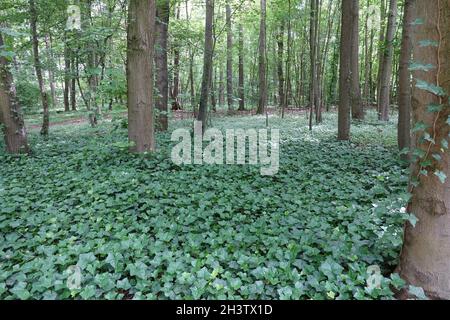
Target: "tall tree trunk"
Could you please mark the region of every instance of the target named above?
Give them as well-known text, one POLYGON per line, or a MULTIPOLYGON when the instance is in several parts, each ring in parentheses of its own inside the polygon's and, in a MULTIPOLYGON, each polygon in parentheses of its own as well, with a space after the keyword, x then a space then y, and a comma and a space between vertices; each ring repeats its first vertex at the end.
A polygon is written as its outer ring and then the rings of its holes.
POLYGON ((77 110, 76 101, 76 82, 77 82, 76 78, 78 75, 78 63, 76 58, 72 57, 71 60, 71 83, 70 88, 71 86, 70 93, 70 102, 72 111, 76 111, 77 110))
MULTIPOLYGON (((4 138, 7 152, 12 154, 27 153, 30 151, 27 141, 27 137, 23 117, 19 103, 16 96, 16 90, 13 82, 13 78, 10 69, 10 64, 6 57, 0 55, 0 124, 3 128, 4 138)), ((1 31, 0 34, 0 47, 3 47, 4 43, 1 31)))
POLYGON ((156 83, 158 94, 156 97, 156 107, 159 111, 158 123, 157 128, 162 131, 167 131, 168 127, 168 54, 167 56, 168 31, 170 12, 170 0, 158 0, 156 10, 156 42, 155 55, 156 77, 156 83))
POLYGON ((49 131, 49 109, 48 96, 45 90, 44 86, 44 82, 42 74, 42 68, 39 53, 39 42, 37 32, 37 14, 35 2, 34 0, 29 0, 30 12, 30 26, 31 30, 33 51, 34 59, 34 65, 37 78, 42 101, 43 109, 43 123, 41 131, 41 135, 47 136, 49 131))
POLYGON ((339 85, 340 89, 339 96, 338 127, 338 140, 350 140, 350 122, 351 100, 351 69, 352 43, 352 37, 349 37, 352 31, 353 17, 350 13, 352 12, 353 0, 343 0, 342 3, 341 42, 340 46, 341 50, 340 57, 340 72, 339 85))
POLYGON ((379 119, 383 121, 388 121, 389 119, 390 93, 392 68, 393 54, 393 44, 396 27, 397 9, 397 0, 390 0, 388 23, 386 34, 386 44, 384 50, 382 66, 381 69, 380 82, 379 107, 378 105, 379 115, 379 119))
MULTIPOLYGON (((411 76, 409 68, 412 52, 412 46, 411 37, 413 30, 413 9, 416 0, 405 0, 403 22, 403 29, 399 73, 399 101, 398 138, 398 144, 400 151, 410 148, 411 142, 411 76)), ((403 158, 406 160, 408 156, 404 155, 403 158)))
POLYGON ((284 30, 285 28, 284 19, 281 23, 279 31, 277 35, 278 58, 277 61, 278 84, 279 107, 283 111, 285 95, 284 92, 285 87, 284 80, 283 64, 284 46, 284 30))
POLYGON ((260 22, 259 45, 259 96, 257 114, 262 115, 265 113, 267 104, 267 90, 266 67, 266 0, 261 0, 261 11, 260 22))
POLYGON ((361 98, 360 84, 359 61, 359 0, 354 0, 352 6, 352 11, 348 14, 352 15, 352 24, 351 35, 352 39, 351 58, 351 100, 351 105, 352 115, 353 119, 364 120, 364 111, 362 107, 361 98))
POLYGON ((130 151, 139 153, 155 150, 153 108, 153 62, 154 52, 155 0, 130 0, 129 4, 129 8, 127 44, 127 71, 128 93, 128 131, 129 141, 134 145, 130 147, 130 151))
POLYGON ((310 63, 311 67, 310 74, 310 109, 309 128, 312 132, 313 124, 313 112, 317 113, 316 114, 316 120, 318 120, 317 116, 318 114, 318 101, 315 99, 318 97, 317 92, 317 69, 318 35, 318 12, 319 8, 318 4, 318 0, 310 0, 310 63))
POLYGON ((70 76, 71 68, 71 64, 70 51, 69 46, 67 42, 67 35, 65 40, 64 55, 64 108, 65 112, 69 112, 70 110, 70 92, 71 74, 70 76))
POLYGON ((415 133, 414 139, 415 147, 427 151, 427 158, 422 158, 412 166, 412 179, 418 176, 420 171, 425 169, 418 164, 425 160, 432 159, 432 167, 428 168, 429 175, 420 175, 420 182, 418 186, 413 188, 408 210, 419 219, 415 227, 408 223, 405 225, 404 243, 401 255, 399 269, 401 277, 410 284, 424 289, 429 298, 450 299, 450 159, 450 154, 448 148, 450 129, 449 121, 450 113, 448 92, 450 94, 450 62, 448 55, 450 48, 450 2, 445 0, 416 0, 417 18, 424 19, 424 24, 415 26, 415 31, 413 41, 414 61, 426 64, 431 64, 436 67, 428 72, 420 71, 414 71, 414 79, 422 80, 442 88, 446 92, 446 96, 438 96, 430 92, 414 87, 412 97, 412 106, 414 123, 422 122, 429 126, 426 130, 434 139, 435 143, 424 140, 422 131, 415 133), (438 42, 440 46, 428 45, 420 45, 420 41, 425 39, 438 42), (438 112, 430 112, 430 105, 441 105, 442 110, 438 112), (445 183, 440 182, 445 176, 445 183))
POLYGON ((386 16, 386 9, 388 0, 381 0, 380 29, 378 48, 378 61, 377 84, 377 101, 377 108, 379 115, 380 113, 379 106, 381 86, 381 78, 383 62, 386 43, 385 44, 386 22, 385 24, 386 16))
POLYGON ((226 16, 227 38, 227 95, 228 107, 229 111, 232 111, 234 102, 233 101, 233 37, 232 33, 231 14, 230 0, 227 0, 226 7, 226 16))
MULTIPOLYGON (((370 94, 370 63, 372 56, 369 57, 370 46, 369 43, 372 39, 369 39, 369 13, 368 9, 365 17, 364 32, 364 83, 363 94, 364 98, 362 100, 365 108, 369 108, 370 94)), ((367 9, 370 5, 370 0, 367 0, 367 9)))
POLYGON ((244 111, 245 109, 245 98, 244 65, 244 42, 243 27, 241 23, 239 26, 239 81, 239 111, 244 111))
MULTIPOLYGON (((97 102, 97 94, 98 78, 96 74, 97 60, 96 52, 97 50, 96 46, 95 41, 90 41, 88 44, 87 70, 88 84, 89 89, 85 95, 89 117, 90 123, 92 127, 96 126, 98 122, 98 116, 101 111, 97 102)), ((85 28, 90 28, 92 24, 92 0, 87 0, 85 4, 86 16, 88 17, 84 20, 85 28)))
POLYGON ((205 132, 207 125, 208 106, 209 88, 212 64, 213 50, 213 30, 214 8, 214 0, 206 0, 206 7, 205 30, 205 45, 203 67, 203 71, 201 93, 199 111, 197 119, 198 121, 202 122, 203 130, 205 132))
MULTIPOLYGON (((54 109, 57 105, 57 102, 56 89, 54 77, 53 66, 52 66, 48 68, 48 78, 50 86, 51 97, 51 101, 54 109)), ((53 63, 54 59, 52 44, 52 40, 51 35, 46 35, 45 38, 45 44, 48 56, 53 63)))
MULTIPOLYGON (((171 94, 172 104, 172 110, 181 110, 182 108, 181 104, 179 100, 180 82, 180 48, 178 43, 174 43, 173 46, 173 85, 171 94)), ((175 9, 176 11, 175 15, 177 20, 181 19, 180 18, 180 9, 178 3, 175 9)))
POLYGON ((286 74, 286 88, 284 92, 284 96, 282 98, 282 118, 284 118, 285 114, 285 109, 290 105, 290 101, 289 99, 291 95, 291 78, 290 74, 291 68, 291 57, 292 37, 292 33, 291 10, 291 0, 288 0, 288 27, 287 34, 288 32, 287 45, 287 52, 285 68, 286 74))

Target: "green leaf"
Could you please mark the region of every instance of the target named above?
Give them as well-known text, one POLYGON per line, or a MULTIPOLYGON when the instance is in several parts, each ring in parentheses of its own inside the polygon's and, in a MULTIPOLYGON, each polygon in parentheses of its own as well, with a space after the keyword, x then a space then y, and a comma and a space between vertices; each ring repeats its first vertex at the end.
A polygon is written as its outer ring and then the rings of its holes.
POLYGON ((442 184, 445 184, 447 177, 447 176, 443 171, 437 170, 434 174, 438 177, 442 184))
POLYGON ((444 107, 444 105, 436 104, 431 104, 427 106, 427 112, 432 113, 436 113, 442 111, 444 107))
POLYGON ((437 47, 439 46, 439 42, 434 40, 423 40, 419 41, 420 48, 421 47, 437 47))
POLYGON ((412 130, 414 132, 424 131, 425 130, 429 128, 429 125, 426 124, 422 121, 420 121, 416 123, 412 130))
POLYGON ((436 68, 434 65, 430 64, 424 64, 416 62, 411 62, 408 69, 410 70, 408 71, 423 71, 427 72, 436 68))
POLYGON ((427 82, 423 80, 417 79, 416 83, 416 87, 422 90, 424 90, 433 94, 437 96, 443 97, 447 95, 446 94, 445 90, 441 87, 427 82))
POLYGON ((96 292, 96 290, 94 286, 93 285, 89 285, 85 287, 80 294, 81 297, 85 300, 87 300, 95 296, 96 292))
POLYGON ((425 294, 424 289, 420 287, 416 287, 411 285, 409 287, 409 293, 413 295, 419 299, 424 300, 429 300, 425 294))

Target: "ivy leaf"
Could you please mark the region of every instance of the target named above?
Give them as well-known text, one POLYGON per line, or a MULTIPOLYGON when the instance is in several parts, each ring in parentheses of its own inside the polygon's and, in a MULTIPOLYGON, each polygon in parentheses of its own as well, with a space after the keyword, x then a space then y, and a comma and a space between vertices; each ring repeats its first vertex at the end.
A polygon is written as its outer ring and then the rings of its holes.
POLYGON ((444 107, 444 105, 436 104, 431 104, 427 106, 427 112, 432 113, 434 113, 442 111, 444 107))
POLYGON ((427 130, 425 129, 429 128, 429 125, 428 125, 421 121, 420 121, 418 122, 417 122, 412 130, 413 132, 417 132, 427 130))
POLYGON ((442 184, 445 184, 447 177, 447 175, 443 172, 439 170, 437 170, 434 174, 438 177, 442 184))
POLYGON ((423 71, 427 72, 436 68, 433 64, 424 64, 416 62, 412 62, 409 67, 409 71, 423 71))
POLYGON ((446 94, 443 88, 427 82, 423 80, 417 79, 416 86, 418 88, 429 92, 437 96, 443 97, 447 95, 446 94))
POLYGON ((438 41, 430 40, 423 40, 419 41, 420 48, 421 47, 437 47, 439 46, 439 42, 438 41))
POLYGON ((414 228, 419 220, 414 214, 405 214, 405 220, 409 222, 414 228))
POLYGON ((429 300, 426 296, 424 291, 423 288, 419 287, 417 287, 410 285, 409 288, 409 293, 413 295, 419 299, 424 300, 429 300))
POLYGON ((86 286, 84 289, 80 294, 81 297, 85 300, 87 300, 95 296, 96 291, 94 286, 93 285, 89 285, 90 286, 86 286))

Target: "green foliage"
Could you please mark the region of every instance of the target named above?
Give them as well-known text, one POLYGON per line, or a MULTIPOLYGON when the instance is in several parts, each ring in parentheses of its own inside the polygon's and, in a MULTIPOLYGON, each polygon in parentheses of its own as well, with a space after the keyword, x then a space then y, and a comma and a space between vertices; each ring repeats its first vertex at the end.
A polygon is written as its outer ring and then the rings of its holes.
MULTIPOLYGON (((261 177, 257 166, 175 166, 170 159, 171 143, 167 134, 158 135, 159 151, 152 155, 131 155, 122 147, 127 145, 125 129, 106 123, 93 130, 86 125, 54 128, 52 139, 44 140, 34 132, 29 136, 35 155, 28 157, 12 157, 0 152, 0 299, 201 299, 389 299, 393 297, 390 286, 399 287, 403 285, 397 275, 391 275, 401 246, 403 222, 410 217, 401 213, 408 196, 402 195, 408 182, 396 152, 394 123, 389 124, 377 137, 373 136, 373 125, 360 123, 354 127, 353 144, 336 142, 334 138, 336 117, 326 115, 325 124, 317 127, 314 135, 309 134, 305 118, 285 119, 271 118, 271 125, 282 128, 281 170, 276 177, 261 177), (66 269, 77 264, 83 273, 80 290, 69 290, 66 284, 68 276, 66 269), (367 290, 368 268, 372 265, 380 265, 383 276, 379 287, 367 290)), ((219 128, 240 127, 264 127, 265 117, 221 119, 213 124, 219 128)), ((177 124, 189 126, 188 121, 177 124)))

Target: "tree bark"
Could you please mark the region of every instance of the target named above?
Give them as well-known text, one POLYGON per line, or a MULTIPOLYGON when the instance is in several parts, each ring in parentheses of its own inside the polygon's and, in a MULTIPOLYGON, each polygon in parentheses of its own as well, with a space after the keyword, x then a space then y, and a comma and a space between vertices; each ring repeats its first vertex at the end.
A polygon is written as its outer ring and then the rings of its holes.
POLYGON ((233 98, 233 53, 233 37, 232 32, 231 13, 230 0, 228 0, 226 4, 226 16, 227 38, 227 95, 227 99, 229 112, 233 110, 234 99, 233 98))
POLYGON ((352 28, 353 18, 351 14, 353 0, 342 0, 341 40, 340 69, 339 85, 340 89, 339 94, 338 128, 338 140, 350 140, 350 122, 351 100, 351 65, 352 37, 347 36, 351 34, 352 28))
MULTIPOLYGON (((13 78, 10 69, 10 64, 5 56, 0 56, 0 124, 3 128, 4 138, 7 152, 12 154, 29 153, 30 150, 27 141, 27 137, 23 117, 19 103, 16 96, 16 90, 13 82, 13 78)), ((0 48, 4 45, 2 34, 0 32, 0 48)))
MULTIPOLYGON (((411 144, 411 75, 409 68, 412 52, 412 48, 411 35, 413 31, 413 11, 415 0, 405 0, 404 10, 402 43, 401 48, 399 72, 399 101, 398 138, 398 142, 399 150, 409 149, 411 144)), ((404 155, 402 159, 407 160, 407 155, 404 155)))
POLYGON ((128 131, 129 141, 133 144, 130 148, 131 152, 139 153, 151 151, 155 151, 153 108, 153 68, 154 46, 155 6, 155 0, 130 0, 128 11, 127 59, 128 105, 128 131))
POLYGON ((241 23, 239 26, 239 81, 239 111, 244 111, 245 109, 245 98, 244 65, 244 42, 243 27, 241 23))
POLYGON ((64 108, 65 112, 69 112, 70 110, 70 93, 71 77, 70 72, 71 74, 71 65, 70 50, 67 41, 67 36, 65 40, 64 55, 64 108))
POLYGON ((350 13, 349 13, 352 17, 352 24, 351 35, 352 39, 351 56, 351 98, 352 119, 363 120, 364 118, 364 112, 361 101, 360 81, 359 66, 359 0, 354 0, 352 4, 352 9, 350 13))
MULTIPOLYGON (((414 61, 426 64, 431 64, 436 67, 428 72, 416 70, 413 74, 415 80, 419 79, 440 87, 445 91, 447 95, 439 97, 427 91, 414 87, 412 97, 413 123, 423 122, 430 127, 426 131, 435 139, 435 144, 424 141, 422 132, 415 133, 413 139, 415 147, 426 151, 430 149, 428 156, 431 160, 433 155, 439 155, 441 160, 434 159, 427 176, 421 175, 419 185, 413 188, 411 200, 408 207, 408 211, 414 214, 419 219, 415 227, 408 223, 405 227, 404 243, 400 259, 399 272, 403 279, 415 286, 422 287, 430 298, 441 299, 450 299, 450 154, 444 143, 449 140, 450 128, 449 122, 450 113, 448 93, 450 93, 450 61, 447 56, 450 51, 450 1, 438 0, 434 1, 424 0, 416 0, 416 6, 417 18, 423 19, 424 24, 415 26, 413 41, 414 61), (434 173, 437 169, 448 177, 443 184, 434 173), (442 105, 443 109, 439 112, 430 112, 429 107, 432 104, 442 105), (429 40, 438 42, 440 46, 428 45, 419 45, 421 40, 429 40)), ((412 177, 417 177, 419 171, 424 169, 417 162, 412 167, 412 177)))
POLYGON ((156 107, 159 111, 157 128, 162 131, 167 131, 168 129, 168 73, 168 54, 167 56, 168 31, 170 12, 170 0, 158 0, 156 10, 156 42, 155 55, 156 77, 156 85, 158 93, 156 97, 156 107))
POLYGON ((261 0, 261 10, 260 23, 259 46, 259 96, 257 114, 262 115, 265 113, 267 104, 267 90, 266 67, 266 0, 261 0))
POLYGON ((397 0, 390 0, 388 23, 386 34, 386 42, 384 50, 380 79, 380 89, 378 106, 379 114, 379 119, 383 121, 389 121, 390 92, 393 56, 393 44, 396 27, 397 9, 397 0))
POLYGON ((201 93, 199 111, 197 120, 202 122, 203 130, 204 132, 206 130, 207 124, 209 89, 211 72, 212 65, 213 49, 213 29, 214 7, 214 0, 206 0, 206 7, 205 30, 205 45, 203 67, 203 71, 201 93))
POLYGON ((34 65, 40 91, 43 109, 43 122, 42 127, 40 132, 42 136, 47 136, 49 131, 49 109, 48 96, 45 90, 44 86, 44 82, 42 74, 42 68, 39 53, 39 42, 37 32, 37 14, 35 2, 34 0, 29 0, 30 12, 30 25, 32 38, 32 42, 34 61, 34 65))
POLYGON ((280 27, 277 37, 278 56, 277 63, 278 85, 279 108, 283 110, 285 97, 284 88, 285 84, 284 83, 285 79, 284 78, 283 66, 284 44, 284 21, 282 21, 280 27))

